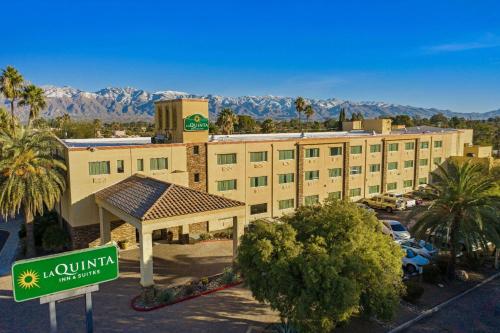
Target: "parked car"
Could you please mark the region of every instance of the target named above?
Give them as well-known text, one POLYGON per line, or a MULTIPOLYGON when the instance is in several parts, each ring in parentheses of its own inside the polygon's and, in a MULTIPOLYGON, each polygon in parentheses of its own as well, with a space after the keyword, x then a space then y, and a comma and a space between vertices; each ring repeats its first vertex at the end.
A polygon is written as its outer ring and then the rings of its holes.
POLYGON ((403 269, 408 273, 411 274, 417 273, 421 274, 423 271, 423 266, 428 265, 430 261, 426 258, 418 254, 414 251, 411 249, 405 249, 406 254, 405 255, 402 260, 403 269))
POLYGON ((390 213, 395 210, 403 210, 406 208, 406 204, 404 200, 397 198, 380 195, 377 195, 370 198, 364 198, 363 203, 372 208, 377 209, 381 209, 385 210, 390 213))
POLYGON ((366 204, 358 202, 359 203, 356 203, 357 206, 371 213, 375 213, 375 210, 366 205, 366 204))
POLYGON ((404 194, 397 193, 387 192, 389 193, 385 193, 384 196, 393 198, 397 198, 403 200, 405 203, 405 208, 409 208, 417 206, 416 205, 416 200, 412 198, 408 197, 402 195, 404 194))
POLYGON ((388 230, 389 234, 394 240, 399 241, 408 240, 412 237, 406 228, 406 227, 402 225, 399 221, 393 220, 381 220, 381 222, 388 230))
POLYGON ((431 243, 428 243, 424 241, 417 242, 413 239, 409 239, 411 240, 405 240, 400 242, 400 244, 403 249, 409 249, 413 250, 417 254, 429 259, 438 254, 438 249, 434 247, 431 243))

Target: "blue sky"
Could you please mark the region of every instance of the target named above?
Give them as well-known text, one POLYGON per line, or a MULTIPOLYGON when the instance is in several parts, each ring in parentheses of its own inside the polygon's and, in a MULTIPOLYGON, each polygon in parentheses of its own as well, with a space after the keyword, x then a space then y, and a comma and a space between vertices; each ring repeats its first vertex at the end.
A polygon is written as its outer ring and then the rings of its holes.
POLYGON ((176 1, 49 1, 12 1, 2 4, 2 44, 0 48, 0 67, 13 64, 29 79, 38 84, 70 85, 85 90, 95 90, 108 86, 131 86, 148 90, 176 90, 199 94, 244 95, 279 95, 324 98, 334 97, 359 101, 373 100, 466 112, 481 112, 500 108, 500 1, 482 1, 404 1, 176 1))

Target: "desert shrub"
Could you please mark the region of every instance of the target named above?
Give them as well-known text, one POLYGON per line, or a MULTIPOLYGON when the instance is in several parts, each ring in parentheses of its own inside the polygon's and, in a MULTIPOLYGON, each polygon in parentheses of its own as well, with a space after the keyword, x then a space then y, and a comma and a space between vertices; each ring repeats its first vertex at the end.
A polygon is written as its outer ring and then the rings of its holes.
POLYGON ((209 281, 210 280, 206 277, 202 277, 204 278, 201 278, 200 282, 205 286, 208 285, 209 281))
POLYGON ((186 296, 190 296, 194 294, 196 290, 196 286, 193 284, 188 284, 186 287, 185 285, 184 292, 186 296))
POLYGON ((203 241, 206 240, 208 240, 212 238, 212 235, 208 233, 202 233, 201 235, 200 233, 199 239, 203 241))
POLYGON ((298 333, 298 331, 288 322, 283 322, 278 325, 276 325, 274 331, 277 333, 298 333))
POLYGON ((57 225, 52 225, 47 227, 44 234, 43 233, 42 244, 43 248, 48 251, 59 251, 63 250, 68 243, 69 239, 68 234, 57 225))
POLYGON ((424 288, 423 287, 420 283, 414 281, 410 281, 406 283, 405 282, 406 288, 406 292, 404 296, 403 295, 403 299, 409 302, 414 303, 422 296, 424 292, 424 288))
POLYGON ((229 267, 226 267, 223 272, 222 275, 222 283, 225 284, 230 284, 236 282, 236 281, 238 277, 236 273, 229 267))
POLYGON ((160 294, 159 298, 161 302, 166 303, 172 302, 176 298, 177 294, 173 289, 164 289, 160 294))
POLYGON ((442 274, 441 270, 438 266, 434 264, 435 265, 429 265, 424 267, 423 272, 423 279, 425 282, 434 284, 440 282, 442 274))

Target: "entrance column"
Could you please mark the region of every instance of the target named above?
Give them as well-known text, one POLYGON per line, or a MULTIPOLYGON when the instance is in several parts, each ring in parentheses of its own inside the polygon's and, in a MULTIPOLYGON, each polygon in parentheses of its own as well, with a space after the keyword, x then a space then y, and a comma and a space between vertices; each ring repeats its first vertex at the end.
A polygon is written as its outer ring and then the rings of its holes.
POLYGON ((244 228, 245 218, 241 216, 240 217, 236 216, 234 217, 233 218, 233 260, 235 260, 237 256, 237 253, 238 247, 240 243, 240 238, 243 234, 244 232, 244 228))
POLYGON ((139 233, 140 237, 140 272, 141 276, 140 283, 144 288, 152 287, 154 285, 153 272, 153 262, 152 239, 152 232, 146 232, 141 229, 139 233))
POLYGON ((99 213, 100 233, 100 244, 103 245, 111 241, 111 239, 110 222, 105 220, 104 215, 104 210, 102 206, 99 206, 99 213))

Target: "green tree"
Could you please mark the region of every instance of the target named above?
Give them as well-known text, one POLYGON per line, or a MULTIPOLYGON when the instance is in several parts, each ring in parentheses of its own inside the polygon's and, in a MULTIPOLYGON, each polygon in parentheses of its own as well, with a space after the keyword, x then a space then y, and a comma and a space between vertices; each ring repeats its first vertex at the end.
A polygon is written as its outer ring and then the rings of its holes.
POLYGON ((275 131, 276 129, 276 127, 274 122, 271 118, 267 118, 269 119, 264 120, 261 126, 261 129, 262 133, 271 133, 275 131))
POLYGON ((338 122, 338 130, 341 131, 342 131, 342 124, 345 120, 346 122, 346 112, 345 108, 341 108, 340 110, 338 122))
POLYGON ((302 332, 330 332, 337 324, 347 321, 351 315, 359 311, 367 315, 387 319, 391 317, 399 302, 399 297, 404 289, 401 279, 402 273, 401 261, 403 254, 399 246, 380 231, 380 224, 374 215, 358 207, 353 203, 332 199, 326 201, 323 205, 311 206, 301 206, 294 215, 283 218, 283 223, 271 223, 264 221, 258 221, 251 225, 248 232, 243 236, 238 252, 237 263, 253 295, 258 301, 267 303, 275 310, 279 311, 283 322, 287 321, 302 332))
POLYGON ((428 185, 430 189, 430 199, 434 200, 430 207, 416 210, 414 214, 418 218, 413 230, 416 236, 422 238, 433 235, 449 235, 449 239, 443 236, 444 240, 449 242, 450 252, 447 273, 449 279, 455 279, 456 256, 463 243, 468 251, 472 251, 473 245, 487 248, 486 243, 491 240, 498 248, 500 244, 500 198, 494 190, 498 184, 483 166, 470 160, 463 162, 451 160, 441 165, 432 173, 432 183, 428 185))
POLYGON ((31 128, 34 120, 38 118, 41 110, 46 107, 47 104, 45 99, 44 90, 32 84, 31 84, 23 88, 21 95, 21 99, 19 103, 20 106, 25 106, 29 107, 29 112, 28 127, 31 128))
POLYGON ((23 76, 12 66, 8 66, 2 71, 2 75, 0 77, 0 91, 6 98, 10 100, 12 128, 14 128, 15 124, 15 105, 16 101, 20 96, 22 91, 22 87, 24 82, 23 76))
MULTIPOLYGON (((11 116, 4 108, 0 107, 0 131, 8 131, 12 129, 12 123, 11 116)), ((17 127, 17 122, 16 125, 17 127)))
POLYGON ((432 116, 431 116, 429 120, 432 125, 442 127, 447 127, 448 122, 448 118, 442 113, 438 113, 432 116))
POLYGON ((65 175, 66 167, 63 161, 53 155, 53 151, 59 144, 56 137, 50 131, 33 130, 17 127, 13 131, 0 133, 0 142, 2 159, 0 161, 0 212, 5 218, 17 216, 21 210, 24 215, 27 238, 27 257, 36 255, 33 226, 34 215, 43 214, 45 209, 51 210, 59 200, 66 187, 65 175))
POLYGON ((294 103, 298 116, 298 123, 300 130, 302 130, 301 119, 301 113, 304 112, 306 104, 305 100, 301 97, 297 97, 294 103))
POLYGON ((405 125, 405 127, 410 127, 414 125, 411 117, 407 115, 396 115, 396 116, 392 118, 392 124, 397 125, 405 125))
POLYGON ((234 126, 238 123, 238 116, 234 114, 232 110, 228 108, 223 108, 225 109, 222 109, 217 118, 216 125, 221 129, 222 133, 223 134, 227 135, 232 134, 234 130, 234 126))
POLYGON ((251 116, 247 115, 239 115, 237 124, 235 124, 235 131, 239 133, 255 133, 256 123, 255 119, 251 116))
POLYGON ((94 133, 94 137, 98 137, 98 135, 100 132, 102 128, 102 121, 99 119, 94 119, 93 121, 94 133))
POLYGON ((356 121, 363 120, 364 118, 361 112, 353 112, 351 116, 351 121, 356 121))
POLYGON ((314 115, 314 111, 313 107, 309 104, 305 107, 304 111, 308 125, 309 125, 310 120, 313 115, 314 115))

